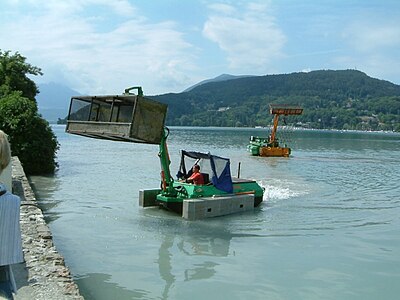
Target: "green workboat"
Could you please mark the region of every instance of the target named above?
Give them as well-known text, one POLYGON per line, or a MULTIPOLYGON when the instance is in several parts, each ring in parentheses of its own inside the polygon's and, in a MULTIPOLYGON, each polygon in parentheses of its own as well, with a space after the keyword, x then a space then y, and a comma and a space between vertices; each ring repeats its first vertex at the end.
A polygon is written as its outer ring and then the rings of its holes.
MULTIPOLYGON (((93 138, 139 143, 159 144, 159 155, 161 166, 161 183, 159 188, 140 191, 139 201, 143 207, 157 205, 181 214, 184 201, 188 199, 228 199, 222 204, 231 203, 237 203, 241 207, 254 201, 250 206, 255 207, 262 203, 264 190, 258 185, 256 181, 237 178, 232 178, 229 159, 205 153, 182 151, 180 169, 175 180, 171 175, 170 168, 170 159, 167 147, 167 141, 170 131, 164 124, 168 105, 144 97, 141 87, 133 87, 125 90, 123 95, 81 96, 72 97, 67 121, 66 132, 93 138), (200 166, 202 179, 201 184, 195 183, 189 183, 185 181, 190 175, 190 171, 193 165, 200 166), (246 204, 236 200, 245 198, 247 194, 246 204), (137 95, 130 91, 137 89, 137 95)), ((229 209, 218 212, 219 215, 233 212, 236 209, 229 209)), ((215 204, 219 201, 211 201, 215 204)))
POLYGON ((171 175, 169 166, 170 162, 166 142, 169 133, 169 129, 165 127, 165 134, 160 144, 160 150, 159 154, 162 171, 161 189, 156 197, 155 203, 161 206, 181 214, 184 199, 190 199, 228 196, 233 199, 236 196, 248 194, 254 195, 254 207, 257 207, 263 200, 264 189, 254 180, 231 177, 230 164, 229 159, 207 153, 188 151, 182 150, 180 166, 175 181, 171 175), (185 179, 190 177, 193 165, 199 165, 204 182, 199 185, 186 182, 185 179))

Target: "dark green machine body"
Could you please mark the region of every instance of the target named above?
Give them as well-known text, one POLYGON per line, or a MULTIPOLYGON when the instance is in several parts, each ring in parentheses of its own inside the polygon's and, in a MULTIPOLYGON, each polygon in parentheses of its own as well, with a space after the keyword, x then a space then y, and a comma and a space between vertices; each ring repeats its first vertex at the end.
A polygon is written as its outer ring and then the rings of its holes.
POLYGON ((174 196, 169 195, 161 190, 156 199, 156 204, 163 207, 181 214, 182 212, 183 201, 186 199, 190 199, 206 197, 212 197, 231 196, 247 194, 254 194, 254 207, 257 207, 263 200, 263 196, 264 190, 260 187, 256 181, 237 178, 232 178, 233 188, 233 193, 230 194, 220 190, 211 184, 209 185, 197 185, 175 181, 173 184, 174 190, 178 193, 174 196))
MULTIPOLYGON (((169 131, 166 127, 164 137, 161 139, 159 157, 160 157, 162 182, 161 183, 161 189, 155 200, 156 204, 163 207, 181 214, 184 199, 191 199, 207 197, 218 197, 227 196, 234 197, 237 195, 250 194, 254 194, 254 207, 257 207, 263 200, 263 196, 264 190, 256 181, 252 180, 237 178, 230 178, 230 169, 228 173, 232 186, 232 190, 228 192, 218 188, 211 181, 207 180, 204 185, 198 185, 174 180, 171 175, 169 166, 170 162, 166 141, 169 134, 169 131)), ((210 154, 193 152, 189 152, 193 155, 198 155, 196 163, 202 159, 207 161, 207 157, 214 157, 210 154)), ((184 155, 182 155, 181 168, 182 166, 184 155)), ((229 160, 225 159, 228 163, 229 168, 229 160)), ((204 174, 208 177, 210 174, 204 174)), ((210 173, 212 170, 208 169, 210 173)), ((213 175, 216 176, 215 172, 213 175)))

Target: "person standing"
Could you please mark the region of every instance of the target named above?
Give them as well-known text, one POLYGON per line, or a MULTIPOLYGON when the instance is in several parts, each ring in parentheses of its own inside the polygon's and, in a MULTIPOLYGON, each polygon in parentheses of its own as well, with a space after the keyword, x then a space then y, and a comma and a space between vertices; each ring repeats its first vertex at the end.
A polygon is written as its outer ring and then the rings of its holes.
MULTIPOLYGON (((11 265, 23 262, 22 243, 20 227, 20 205, 21 201, 19 197, 11 193, 11 187, 7 187, 5 182, 0 182, 0 296, 5 297, 8 299, 13 299, 13 293, 16 293, 16 286, 12 270, 11 265)), ((3 175, 4 170, 11 166, 11 151, 7 136, 1 129, 0 131, 0 180, 8 181, 3 175), (6 180, 2 179, 2 174, 3 176, 6 180)))

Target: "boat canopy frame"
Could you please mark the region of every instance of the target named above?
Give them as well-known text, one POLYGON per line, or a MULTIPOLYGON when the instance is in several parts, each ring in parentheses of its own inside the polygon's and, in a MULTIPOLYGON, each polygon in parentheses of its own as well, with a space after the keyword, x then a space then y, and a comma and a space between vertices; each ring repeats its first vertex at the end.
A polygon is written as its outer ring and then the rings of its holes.
POLYGON ((177 174, 177 178, 186 178, 190 176, 192 171, 192 167, 195 163, 200 166, 200 171, 203 175, 206 174, 208 175, 212 184, 218 189, 228 193, 233 193, 233 185, 231 173, 230 168, 230 159, 214 155, 208 153, 189 151, 181 150, 181 160, 179 170, 177 174))

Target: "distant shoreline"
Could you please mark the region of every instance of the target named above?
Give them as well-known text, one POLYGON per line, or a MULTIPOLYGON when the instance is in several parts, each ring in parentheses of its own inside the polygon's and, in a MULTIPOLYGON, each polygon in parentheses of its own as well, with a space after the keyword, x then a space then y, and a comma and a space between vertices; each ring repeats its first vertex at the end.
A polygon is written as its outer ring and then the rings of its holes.
MULTIPOLYGON (((336 132, 347 132, 370 133, 375 133, 396 134, 400 134, 400 132, 395 131, 391 131, 375 130, 377 131, 369 130, 364 130, 342 129, 320 129, 314 128, 296 127, 292 127, 293 130, 300 131, 321 131, 325 132, 329 131, 336 132)), ((187 129, 217 129, 238 130, 236 129, 243 130, 268 130, 271 128, 269 127, 244 127, 246 126, 240 127, 228 127, 206 126, 173 126, 167 125, 168 128, 187 129)), ((52 126, 66 126, 66 124, 48 123, 52 126)), ((285 126, 278 126, 278 131, 279 133, 279 128, 283 128, 285 126)))

